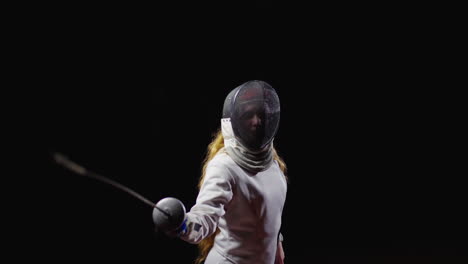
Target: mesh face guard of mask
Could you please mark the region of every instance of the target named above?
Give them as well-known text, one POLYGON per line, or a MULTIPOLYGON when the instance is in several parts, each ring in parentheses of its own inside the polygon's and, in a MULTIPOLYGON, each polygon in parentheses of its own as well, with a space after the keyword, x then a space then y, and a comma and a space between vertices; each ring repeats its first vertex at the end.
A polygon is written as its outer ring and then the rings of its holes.
POLYGON ((262 150, 270 144, 276 133, 279 125, 280 115, 280 103, 279 98, 276 92, 268 83, 261 81, 249 81, 237 87, 229 93, 225 100, 223 110, 223 118, 230 118, 234 134, 237 140, 245 147, 253 151, 257 151, 262 150))

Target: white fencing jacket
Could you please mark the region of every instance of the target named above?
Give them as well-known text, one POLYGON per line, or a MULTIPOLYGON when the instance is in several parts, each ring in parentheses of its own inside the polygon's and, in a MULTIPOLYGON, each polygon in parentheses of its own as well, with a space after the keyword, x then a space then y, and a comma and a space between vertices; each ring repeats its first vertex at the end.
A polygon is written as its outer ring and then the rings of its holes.
POLYGON ((216 237, 212 251, 205 262, 207 264, 215 263, 258 264, 273 264, 276 256, 278 235, 280 230, 282 213, 286 197, 287 187, 285 178, 276 160, 265 170, 255 174, 250 173, 238 166, 224 151, 220 151, 207 165, 206 174, 195 204, 187 214, 187 221, 188 231, 180 238, 195 245, 205 238, 215 232, 218 226, 220 232, 216 237))

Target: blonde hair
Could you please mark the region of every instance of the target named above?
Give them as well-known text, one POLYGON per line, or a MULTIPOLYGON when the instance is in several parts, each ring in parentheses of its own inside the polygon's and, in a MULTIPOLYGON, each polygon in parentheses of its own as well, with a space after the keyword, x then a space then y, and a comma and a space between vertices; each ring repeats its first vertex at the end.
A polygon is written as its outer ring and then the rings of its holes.
MULTIPOLYGON (((224 146, 224 139, 221 130, 219 130, 214 134, 213 139, 207 148, 207 153, 203 162, 202 173, 198 185, 199 190, 203 183, 206 172, 207 165, 224 146)), ((199 251, 199 255, 195 261, 195 264, 201 264, 206 258, 209 252, 213 246, 215 237, 219 233, 219 229, 217 229, 216 232, 202 240, 198 245, 199 251)), ((284 161, 277 153, 276 149, 273 146, 273 155, 274 159, 278 162, 280 168, 285 176, 287 181, 286 172, 286 165, 284 161)))

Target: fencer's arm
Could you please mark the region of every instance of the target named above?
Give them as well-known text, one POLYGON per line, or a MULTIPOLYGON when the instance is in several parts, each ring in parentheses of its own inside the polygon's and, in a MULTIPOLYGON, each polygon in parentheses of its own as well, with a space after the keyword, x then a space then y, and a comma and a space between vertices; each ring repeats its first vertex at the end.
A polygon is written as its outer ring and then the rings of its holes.
POLYGON ((276 255, 275 264, 284 264, 285 254, 283 247, 283 238, 282 234, 280 234, 277 247, 277 251, 276 255))
POLYGON ((224 206, 231 201, 233 194, 232 190, 233 182, 232 177, 227 168, 220 166, 208 166, 204 180, 197 197, 196 203, 187 214, 187 232, 186 232, 180 236, 181 239, 193 244, 197 244, 202 240, 215 232, 217 228, 219 218, 225 214, 224 206))

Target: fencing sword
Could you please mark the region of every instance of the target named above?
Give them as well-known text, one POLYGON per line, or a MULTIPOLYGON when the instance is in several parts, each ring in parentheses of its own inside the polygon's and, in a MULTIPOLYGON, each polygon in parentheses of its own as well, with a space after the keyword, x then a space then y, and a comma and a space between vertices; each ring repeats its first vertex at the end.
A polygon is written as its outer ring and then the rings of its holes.
POLYGON ((179 227, 184 220, 186 211, 182 202, 175 198, 169 197, 163 198, 157 203, 153 202, 131 189, 117 182, 99 174, 87 169, 84 167, 71 160, 66 156, 58 152, 54 152, 52 155, 54 162, 79 175, 91 178, 105 183, 127 193, 153 208, 153 220, 156 226, 162 229, 174 229, 179 227))

